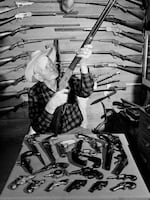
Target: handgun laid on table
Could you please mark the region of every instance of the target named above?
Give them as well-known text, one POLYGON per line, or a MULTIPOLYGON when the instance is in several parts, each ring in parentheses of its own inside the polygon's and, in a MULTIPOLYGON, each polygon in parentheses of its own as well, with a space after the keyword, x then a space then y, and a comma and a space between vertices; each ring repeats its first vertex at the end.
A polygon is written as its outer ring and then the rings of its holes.
POLYGON ((40 143, 40 145, 44 152, 45 152, 51 163, 55 164, 56 163, 56 159, 53 154, 53 151, 50 141, 51 138, 55 136, 52 135, 50 136, 49 136, 43 139, 40 143))
POLYGON ((35 154, 43 165, 46 166, 46 164, 43 158, 36 145, 36 142, 34 138, 29 136, 27 137, 25 137, 24 142, 29 149, 31 151, 35 154))
POLYGON ((112 171, 110 172, 115 175, 119 175, 128 164, 128 158, 126 153, 123 148, 122 144, 119 138, 118 137, 118 141, 115 146, 120 153, 121 154, 119 154, 115 157, 117 160, 116 165, 112 171))

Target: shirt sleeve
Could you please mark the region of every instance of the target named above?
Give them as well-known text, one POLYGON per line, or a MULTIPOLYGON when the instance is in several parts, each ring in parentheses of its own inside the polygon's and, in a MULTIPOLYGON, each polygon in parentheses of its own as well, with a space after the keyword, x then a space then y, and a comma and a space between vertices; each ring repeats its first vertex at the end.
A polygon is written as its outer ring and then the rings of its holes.
POLYGON ((87 74, 81 74, 81 78, 80 79, 74 76, 72 78, 70 81, 70 85, 72 89, 73 86, 75 92, 75 96, 76 95, 80 97, 85 97, 85 98, 90 96, 93 91, 94 87, 94 80, 91 74, 89 73, 87 74))
POLYGON ((29 108, 29 116, 32 128, 37 132, 40 134, 43 134, 50 129, 50 125, 53 117, 53 115, 48 113, 45 109, 45 104, 43 105, 42 103, 42 99, 39 99, 39 96, 31 89, 29 92, 28 96, 29 108))

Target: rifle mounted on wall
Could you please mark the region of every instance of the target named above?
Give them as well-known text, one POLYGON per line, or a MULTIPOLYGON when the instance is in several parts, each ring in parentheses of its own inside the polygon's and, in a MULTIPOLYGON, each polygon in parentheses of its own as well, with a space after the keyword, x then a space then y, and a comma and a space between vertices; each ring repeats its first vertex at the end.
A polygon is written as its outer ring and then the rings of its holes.
POLYGON ((80 24, 34 24, 32 25, 22 25, 19 27, 13 30, 9 30, 3 31, 0 32, 0 39, 2 39, 8 36, 14 36, 16 33, 21 32, 25 33, 26 31, 36 29, 50 27, 61 27, 76 26, 80 26, 80 24))
MULTIPOLYGON (((105 21, 110 22, 114 24, 118 24, 134 29, 138 31, 143 32, 144 24, 142 21, 137 21, 139 22, 133 21, 135 22, 131 21, 127 20, 129 21, 127 21, 117 18, 112 15, 108 16, 105 19, 105 21)), ((62 16, 65 18, 84 18, 96 20, 98 19, 98 16, 96 15, 68 15, 70 14, 62 16)))

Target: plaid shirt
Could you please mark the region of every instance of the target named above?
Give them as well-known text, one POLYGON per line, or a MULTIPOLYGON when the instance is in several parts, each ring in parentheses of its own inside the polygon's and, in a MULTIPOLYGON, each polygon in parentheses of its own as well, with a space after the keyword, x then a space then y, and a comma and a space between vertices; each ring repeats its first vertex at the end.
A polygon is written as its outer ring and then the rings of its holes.
MULTIPOLYGON (((53 117, 53 115, 49 113, 45 110, 45 107, 48 102, 55 92, 50 89, 42 82, 38 82, 31 88, 30 88, 28 96, 29 106, 29 116, 32 128, 37 132, 41 134, 52 131, 51 130, 51 124, 53 117)), ((78 126, 80 126, 83 120, 83 117, 79 108, 77 100, 73 103, 69 103, 65 104, 65 112, 63 113, 62 120, 62 133, 64 133, 78 126)), ((94 82, 92 77, 91 77, 90 73, 86 74, 81 74, 81 79, 78 78, 74 76, 70 79, 70 83, 74 88, 73 90, 76 96, 83 97, 88 97, 93 91, 94 82)))

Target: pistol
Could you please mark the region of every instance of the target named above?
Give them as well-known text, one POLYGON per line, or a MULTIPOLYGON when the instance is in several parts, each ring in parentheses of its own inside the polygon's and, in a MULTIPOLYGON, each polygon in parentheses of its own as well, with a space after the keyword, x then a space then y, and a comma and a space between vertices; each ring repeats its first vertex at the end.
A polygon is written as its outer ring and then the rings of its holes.
POLYGON ((35 154, 43 165, 46 166, 46 164, 44 160, 41 155, 41 154, 35 144, 36 143, 35 138, 28 136, 30 137, 25 137, 24 142, 29 149, 31 151, 35 154))
POLYGON ((35 154, 31 151, 27 151, 21 154, 21 165, 23 169, 27 172, 31 174, 33 174, 33 169, 31 165, 30 166, 30 162, 31 160, 27 157, 30 157, 34 155, 35 154))
POLYGON ((96 190, 102 190, 102 188, 107 186, 108 185, 108 181, 96 181, 89 189, 88 191, 92 193, 93 192, 96 190))
POLYGON ((50 139, 55 136, 52 136, 54 135, 50 136, 49 136, 43 139, 40 143, 40 145, 44 152, 45 152, 51 163, 56 163, 56 160, 53 154, 53 151, 50 143, 50 139))
POLYGON ((64 189, 66 192, 70 192, 75 189, 78 190, 82 187, 83 187, 87 184, 87 180, 86 179, 84 180, 77 179, 73 181, 64 189))

